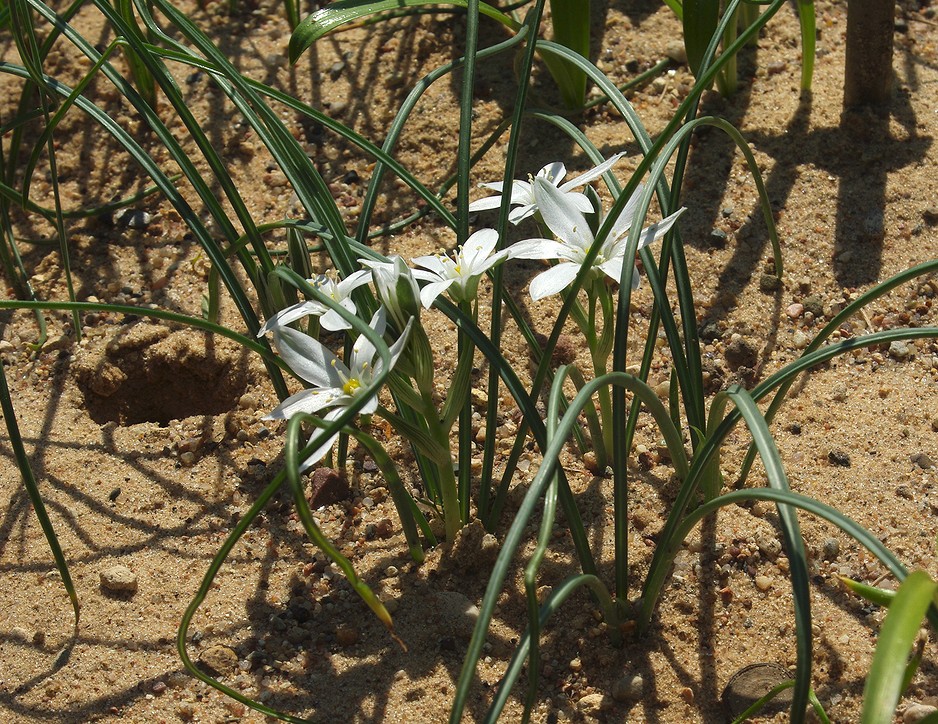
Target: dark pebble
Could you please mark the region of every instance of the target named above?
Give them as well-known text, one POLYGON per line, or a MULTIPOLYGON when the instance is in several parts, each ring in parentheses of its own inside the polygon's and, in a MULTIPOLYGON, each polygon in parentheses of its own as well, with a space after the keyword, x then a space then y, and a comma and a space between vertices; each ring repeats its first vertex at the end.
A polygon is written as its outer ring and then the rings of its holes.
POLYGON ((315 470, 312 475, 310 498, 310 506, 315 509, 347 499, 351 496, 351 488, 347 480, 338 472, 330 468, 321 467, 315 470))
POLYGON ((831 464, 841 467, 850 467, 851 463, 849 455, 843 451, 835 450, 831 450, 828 454, 828 459, 831 464))
POLYGON ((708 236, 708 243, 711 248, 721 248, 725 247, 728 238, 726 232, 720 229, 713 229, 708 236))
POLYGON ((771 293, 776 291, 781 288, 781 280, 774 274, 764 273, 761 274, 759 283, 760 289, 764 293, 771 293))
POLYGON ((758 355, 758 351, 752 344, 741 338, 738 337, 729 341, 725 348, 725 356, 727 363, 731 369, 737 369, 741 367, 746 367, 751 368, 755 367, 758 355))

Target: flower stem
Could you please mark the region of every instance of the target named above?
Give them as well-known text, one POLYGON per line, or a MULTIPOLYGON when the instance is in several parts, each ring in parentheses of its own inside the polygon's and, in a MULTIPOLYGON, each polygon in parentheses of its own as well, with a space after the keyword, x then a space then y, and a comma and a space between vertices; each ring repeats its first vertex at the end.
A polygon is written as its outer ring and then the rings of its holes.
MULTIPOLYGON (((444 463, 436 465, 439 476, 439 484, 444 516, 445 538, 450 541, 454 540, 456 534, 463 524, 460 514, 460 509, 457 482, 451 460, 448 464, 444 463)), ((451 449, 449 436, 446 428, 440 420, 438 411, 428 391, 421 389, 421 396, 423 407, 421 413, 425 418, 430 435, 447 451, 451 449)))

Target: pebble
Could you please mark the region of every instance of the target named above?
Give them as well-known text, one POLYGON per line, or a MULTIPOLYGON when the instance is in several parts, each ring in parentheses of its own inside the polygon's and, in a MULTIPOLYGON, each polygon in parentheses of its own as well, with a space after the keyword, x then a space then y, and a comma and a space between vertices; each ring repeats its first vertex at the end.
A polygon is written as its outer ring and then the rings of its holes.
POLYGON ((609 699, 605 695, 598 693, 592 693, 581 697, 577 702, 577 708, 583 715, 594 718, 599 716, 599 714, 610 707, 609 699))
POLYGON ((760 289, 763 293, 771 293, 780 289, 782 285, 781 280, 775 274, 763 273, 760 277, 759 285, 760 289))
POLYGON ((238 657, 236 652, 228 646, 220 645, 214 645, 204 650, 199 657, 199 663, 204 667, 221 676, 228 676, 234 673, 238 666, 238 657))
POLYGON ((123 209, 115 218, 115 220, 128 228, 137 229, 142 229, 147 227, 153 219, 153 215, 145 211, 130 209, 123 209))
POLYGON ((716 248, 722 248, 726 246, 728 237, 725 231, 718 229, 713 229, 709 235, 708 241, 710 246, 716 248))
POLYGON ((672 40, 667 45, 665 49, 665 56, 676 63, 683 64, 687 64, 687 56, 686 49, 683 42, 676 40, 672 40))
POLYGON ((338 644, 343 647, 348 647, 357 644, 360 639, 360 633, 358 629, 350 626, 339 626, 336 630, 336 639, 338 644))
POLYGON ((918 452, 911 455, 910 459, 912 463, 925 470, 927 470, 936 467, 934 462, 926 453, 918 452))
POLYGON ((889 355, 897 360, 905 360, 912 354, 912 346, 906 342, 901 340, 890 342, 889 351, 889 355))
POLYGON ((351 488, 347 480, 340 473, 333 469, 324 467, 320 467, 315 470, 312 475, 310 496, 309 500, 311 508, 316 509, 347 499, 351 496, 351 488))
POLYGON ((239 398, 238 404, 241 409, 250 410, 255 410, 258 406, 258 402, 254 394, 246 393, 239 398))
POLYGON ((825 560, 834 560, 838 557, 840 550, 840 544, 838 540, 834 538, 826 538, 822 545, 822 555, 825 560))
POLYGON ((831 450, 828 454, 828 459, 831 464, 840 467, 850 467, 851 463, 850 456, 845 452, 838 450, 831 450))
POLYGON ((808 342, 808 337, 804 333, 797 329, 793 334, 792 339, 793 346, 798 349, 803 349, 807 346, 808 342))
POLYGON ((815 318, 820 318, 823 314, 823 300, 820 295, 810 295, 804 299, 802 303, 805 311, 809 312, 814 315, 815 318))
POLYGON ((612 690, 612 695, 615 700, 619 702, 626 702, 640 700, 644 692, 644 681, 642 676, 638 674, 629 674, 616 680, 613 685, 612 690))
POLYGON ((773 584, 773 579, 767 576, 756 576, 754 580, 755 585, 759 590, 764 592, 769 590, 773 584))
POLYGON ((727 362, 731 369, 735 370, 743 366, 751 368, 755 367, 758 356, 758 351, 756 347, 738 335, 734 335, 726 345, 724 354, 727 362))
POLYGON ((779 74, 783 72, 787 69, 787 63, 784 61, 775 61, 769 62, 766 66, 766 70, 769 75, 775 75, 779 74))
POLYGON ((902 720, 904 724, 912 724, 920 721, 938 711, 937 707, 923 704, 914 703, 906 707, 902 715, 902 720))
POLYGON ((138 585, 137 577, 128 567, 118 564, 107 568, 100 572, 100 584, 103 589, 110 592, 121 593, 132 593, 136 592, 138 585))

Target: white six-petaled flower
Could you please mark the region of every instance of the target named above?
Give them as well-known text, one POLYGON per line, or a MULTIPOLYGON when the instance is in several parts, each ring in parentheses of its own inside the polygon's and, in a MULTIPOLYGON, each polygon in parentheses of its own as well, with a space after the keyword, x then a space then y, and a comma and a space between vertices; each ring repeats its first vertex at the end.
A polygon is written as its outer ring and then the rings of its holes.
MULTIPOLYGON (((340 331, 351 327, 337 311, 315 300, 308 300, 285 308, 264 323, 257 335, 262 336, 275 327, 282 327, 305 316, 312 315, 321 317, 320 323, 323 328, 330 331, 340 331)), ((357 310, 350 296, 352 290, 371 282, 371 270, 358 270, 344 279, 337 281, 331 276, 323 274, 308 280, 309 283, 323 294, 335 301, 350 313, 355 314, 357 310)))
POLYGON ((493 229, 481 229, 470 236, 464 245, 450 256, 444 255, 421 256, 411 260, 418 266, 423 268, 414 271, 414 276, 418 279, 429 282, 420 291, 421 302, 425 308, 429 309, 440 294, 447 290, 456 302, 467 302, 476 298, 480 276, 507 257, 507 251, 503 250, 493 254, 498 241, 498 233, 493 229))
MULTIPOLYGON (((313 414, 331 407, 322 417, 328 421, 334 420, 363 393, 373 395, 360 410, 360 414, 372 414, 378 407, 377 391, 373 389, 373 380, 383 371, 383 363, 374 345, 362 334, 354 343, 349 364, 344 363, 320 343, 307 335, 284 325, 272 325, 274 343, 282 358, 297 375, 314 386, 288 397, 263 419, 288 419, 298 414, 313 414)), ((409 322, 402 335, 390 347, 390 367, 396 363, 406 345, 411 326, 409 322)), ((339 433, 324 442, 301 466, 302 471, 324 458, 339 433)), ((375 313, 370 325, 377 335, 383 336, 387 326, 387 311, 382 307, 375 313)))
MULTIPOLYGON (((561 183, 567 172, 562 162, 554 162, 543 167, 534 178, 529 177, 528 181, 516 180, 512 181, 510 192, 510 205, 519 207, 509 211, 509 221, 517 225, 523 220, 535 214, 538 210, 538 204, 534 192, 535 181, 539 179, 551 184, 565 194, 569 194, 573 204, 583 213, 590 213, 592 209, 589 199, 583 194, 574 190, 598 178, 609 169, 625 154, 617 153, 599 165, 565 183, 561 183)), ((504 190, 503 182, 482 183, 483 187, 496 191, 497 195, 485 197, 469 204, 469 212, 499 208, 504 190)))
MULTIPOLYGON (((508 249, 509 258, 559 260, 559 263, 535 277, 529 286, 532 299, 537 300, 559 292, 573 282, 595 240, 592 232, 582 212, 569 194, 564 193, 553 184, 535 178, 533 194, 544 221, 555 236, 555 240, 538 238, 517 242, 508 249)), ((622 277, 628 236, 642 189, 641 185, 628 201, 592 262, 594 273, 603 273, 618 283, 622 277)), ((664 236, 684 210, 684 207, 662 220, 644 229, 639 239, 639 249, 664 236)), ((638 287, 639 279, 637 271, 632 275, 632 288, 638 287)))

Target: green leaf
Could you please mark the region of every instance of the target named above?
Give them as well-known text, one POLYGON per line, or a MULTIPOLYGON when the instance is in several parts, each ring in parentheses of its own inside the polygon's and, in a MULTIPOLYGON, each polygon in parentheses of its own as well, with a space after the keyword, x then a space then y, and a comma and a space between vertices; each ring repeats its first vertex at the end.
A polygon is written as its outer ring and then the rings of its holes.
POLYGON ((926 613, 938 590, 938 583, 923 571, 914 571, 904 580, 897 591, 883 624, 864 692, 864 705, 861 720, 863 724, 886 724, 893 721, 896 706, 902 693, 908 655, 926 613))
POLYGON ((719 0, 686 0, 683 4, 683 21, 684 41, 689 65, 696 77, 706 50, 716 30, 719 17, 719 0))
MULTIPOLYGON (((340 0, 308 16, 298 25, 289 42, 289 57, 291 63, 295 63, 302 53, 322 37, 344 25, 381 12, 409 7, 445 4, 461 8, 467 8, 468 4, 467 0, 452 0, 442 3, 437 0, 340 0)), ((514 19, 491 6, 480 2, 479 7, 480 13, 500 22, 515 33, 522 27, 514 19)))

